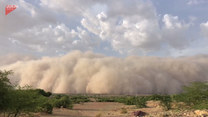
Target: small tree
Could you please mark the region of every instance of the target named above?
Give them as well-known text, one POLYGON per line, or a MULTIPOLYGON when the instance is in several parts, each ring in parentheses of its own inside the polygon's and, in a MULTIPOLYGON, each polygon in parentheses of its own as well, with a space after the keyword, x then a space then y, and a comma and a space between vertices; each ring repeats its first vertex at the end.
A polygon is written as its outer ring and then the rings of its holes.
POLYGON ((18 116, 19 114, 24 113, 35 112, 36 110, 40 105, 40 101, 42 101, 43 100, 37 92, 27 89, 24 89, 20 88, 18 89, 13 91, 10 95, 12 97, 12 101, 11 99, 9 105, 10 105, 9 112, 12 114, 14 114, 14 117, 18 116))
POLYGON ((53 109, 53 106, 48 102, 49 98, 48 97, 52 94, 49 92, 46 93, 44 90, 39 89, 37 90, 32 89, 29 87, 28 86, 24 87, 20 87, 16 89, 10 82, 8 78, 8 76, 13 72, 9 71, 0 71, 0 112, 8 113, 8 117, 10 116, 10 115, 15 117, 21 114, 22 113, 30 114, 30 112, 34 112, 41 111, 51 114, 53 109))
POLYGON ((10 71, 1 71, 0 69, 0 112, 5 112, 8 108, 9 97, 8 99, 11 89, 12 91, 12 86, 8 78, 9 75, 13 73, 10 71))

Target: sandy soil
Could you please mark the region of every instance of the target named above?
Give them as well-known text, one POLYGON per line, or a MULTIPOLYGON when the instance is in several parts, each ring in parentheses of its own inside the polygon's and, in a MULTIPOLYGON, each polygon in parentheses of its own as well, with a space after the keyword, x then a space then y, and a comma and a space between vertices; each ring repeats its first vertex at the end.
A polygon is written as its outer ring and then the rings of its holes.
POLYGON ((123 104, 119 103, 109 102, 88 102, 90 103, 76 104, 75 104, 72 110, 66 109, 54 109, 52 115, 43 115, 42 113, 41 117, 52 117, 50 116, 57 117, 97 117, 128 117, 132 114, 130 112, 126 112, 128 113, 121 114, 121 109, 124 108, 134 109, 136 107, 134 106, 127 106, 123 104))
POLYGON ((90 102, 86 103, 80 104, 75 104, 72 110, 66 109, 54 109, 52 115, 43 115, 42 113, 41 117, 78 117, 130 117, 132 116, 134 111, 138 111, 138 110, 151 114, 152 114, 164 111, 163 110, 163 109, 159 107, 158 106, 157 102, 153 103, 149 103, 148 108, 143 108, 137 109, 135 105, 125 105, 120 103, 110 102, 90 102), (126 113, 121 111, 124 109, 126 110, 126 113))
POLYGON ((135 105, 125 105, 121 103, 109 102, 91 102, 80 104, 75 104, 73 108, 74 109, 66 109, 60 108, 62 109, 54 108, 53 113, 52 115, 41 113, 34 113, 35 117, 133 117, 133 112, 138 111, 142 111, 148 114, 144 117, 207 117, 208 115, 208 111, 192 110, 181 111, 175 110, 166 111, 160 106, 160 102, 154 101, 148 101, 147 104, 147 108, 142 108, 138 109, 135 105), (123 111, 124 109, 125 111, 125 112, 123 111))

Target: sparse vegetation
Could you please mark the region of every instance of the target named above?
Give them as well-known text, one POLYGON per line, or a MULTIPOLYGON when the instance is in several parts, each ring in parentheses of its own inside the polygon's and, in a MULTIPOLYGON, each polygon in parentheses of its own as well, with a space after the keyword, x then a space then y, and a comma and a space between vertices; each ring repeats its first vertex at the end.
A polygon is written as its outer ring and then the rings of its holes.
POLYGON ((208 109, 208 85, 205 81, 205 83, 199 82, 193 82, 191 85, 185 86, 183 92, 180 94, 174 96, 174 99, 178 102, 183 102, 192 109, 208 109))
POLYGON ((73 104, 77 104, 86 102, 90 102, 90 100, 88 96, 77 95, 75 96, 70 96, 70 98, 73 104))
POLYGON ((126 114, 128 112, 126 108, 121 108, 121 114, 126 114))
POLYGON ((73 105, 72 107, 72 103, 69 97, 70 96, 64 95, 55 95, 51 100, 51 102, 54 107, 61 108, 65 108, 72 109, 73 105))
POLYGON ((171 103, 174 102, 182 102, 186 104, 187 106, 185 106, 188 110, 187 105, 190 109, 208 109, 208 83, 196 82, 191 83, 193 84, 184 87, 182 93, 174 95, 158 95, 158 94, 150 96, 131 96, 113 97, 97 97, 97 101, 100 102, 118 102, 123 103, 127 105, 135 105, 139 108, 143 108, 146 107, 146 102, 151 100, 160 101, 161 105, 162 106, 167 110, 171 109, 171 103))
POLYGON ((171 109, 171 103, 173 99, 172 100, 171 96, 167 95, 152 95, 149 100, 151 100, 160 101, 162 106, 167 110, 171 109))
POLYGON ((136 106, 139 108, 145 108, 146 107, 146 103, 149 99, 149 98, 142 96, 143 97, 138 97, 136 102, 136 106))

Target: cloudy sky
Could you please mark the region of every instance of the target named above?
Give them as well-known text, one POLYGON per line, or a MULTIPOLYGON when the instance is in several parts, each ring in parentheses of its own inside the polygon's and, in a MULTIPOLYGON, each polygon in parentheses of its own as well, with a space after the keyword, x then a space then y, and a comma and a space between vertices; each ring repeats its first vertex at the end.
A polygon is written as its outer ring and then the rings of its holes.
POLYGON ((61 56, 74 50, 87 51, 91 51, 95 53, 100 53, 109 56, 123 57, 132 55, 145 56, 174 56, 188 56, 202 54, 208 54, 208 0, 0 0, 0 56, 6 56, 9 54, 15 54, 28 55, 36 57, 49 56, 61 56), (19 7, 7 16, 5 16, 5 9, 6 5, 16 5, 19 7))

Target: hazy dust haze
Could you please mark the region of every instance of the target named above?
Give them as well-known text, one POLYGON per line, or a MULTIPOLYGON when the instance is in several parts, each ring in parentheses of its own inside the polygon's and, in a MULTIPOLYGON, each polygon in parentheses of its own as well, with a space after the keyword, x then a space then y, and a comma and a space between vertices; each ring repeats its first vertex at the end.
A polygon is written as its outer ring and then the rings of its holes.
POLYGON ((42 88, 48 91, 51 91, 55 93, 85 93, 108 94, 143 94, 164 93, 168 93, 168 94, 180 92, 182 86, 191 82, 196 81, 208 81, 208 56, 199 56, 187 57, 171 58, 149 57, 143 57, 135 56, 123 58, 109 57, 103 55, 97 54, 90 52, 83 53, 79 51, 74 51, 70 53, 61 57, 45 57, 40 59, 23 61, 16 62, 9 65, 1 66, 0 69, 14 70, 14 74, 11 78, 12 83, 18 84, 21 86, 28 85, 32 86, 36 88, 42 88))

